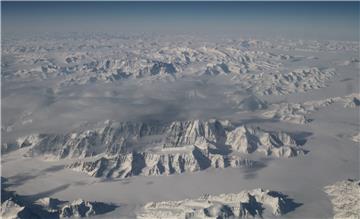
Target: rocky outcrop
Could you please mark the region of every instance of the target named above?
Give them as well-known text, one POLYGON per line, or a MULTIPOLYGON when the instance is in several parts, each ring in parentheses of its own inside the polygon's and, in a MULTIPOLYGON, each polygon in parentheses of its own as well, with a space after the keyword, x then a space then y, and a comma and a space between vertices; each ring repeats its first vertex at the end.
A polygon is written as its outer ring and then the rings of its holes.
POLYGON ((21 205, 14 200, 13 198, 10 198, 1 203, 1 218, 4 219, 39 219, 40 217, 32 212, 26 207, 21 205))
POLYGON ((305 68, 296 69, 290 72, 286 73, 279 72, 275 73, 242 74, 234 78, 234 83, 237 85, 258 95, 284 95, 297 92, 305 92, 309 90, 323 88, 321 87, 326 87, 326 82, 333 78, 335 75, 335 69, 327 69, 321 70, 316 67, 311 67, 305 68))
POLYGON ((61 209, 59 215, 61 217, 88 217, 94 215, 96 215, 96 213, 94 209, 94 204, 90 202, 87 202, 81 199, 79 199, 64 205, 61 209))
POLYGON ((185 218, 189 219, 196 218, 257 218, 257 217, 262 218, 264 214, 269 214, 273 217, 278 217, 294 209, 299 205, 290 200, 284 195, 280 193, 261 189, 255 189, 250 191, 245 191, 235 194, 234 193, 217 195, 205 195, 196 199, 188 199, 180 201, 173 201, 151 202, 145 205, 142 210, 137 214, 137 218, 141 219, 160 218, 185 218))
POLYGON ((150 176, 155 175, 167 175, 198 171, 210 168, 224 168, 231 167, 252 166, 254 162, 243 157, 247 154, 257 153, 263 156, 286 157, 293 157, 304 153, 302 147, 292 135, 283 132, 263 130, 257 127, 240 126, 236 127, 228 121, 222 121, 214 119, 206 120, 176 121, 166 124, 161 124, 157 122, 145 123, 133 123, 129 122, 119 123, 107 121, 102 127, 92 130, 88 130, 77 133, 73 132, 63 135, 44 134, 27 136, 16 141, 19 147, 30 147, 27 156, 43 156, 47 158, 51 156, 56 159, 71 158, 80 159, 67 167, 74 170, 84 172, 95 177, 112 177, 125 178, 140 175, 150 176), (81 158, 90 157, 85 161, 81 158), (102 157, 89 158, 98 155, 102 157))
POLYGON ((293 137, 287 133, 279 132, 270 132, 259 129, 242 126, 229 130, 229 126, 223 125, 218 120, 211 120, 209 121, 175 122, 170 125, 171 128, 165 133, 166 144, 146 151, 120 154, 113 156, 108 155, 91 161, 77 161, 67 167, 76 171, 84 172, 95 177, 125 178, 140 175, 150 176, 157 175, 167 175, 198 171, 210 168, 245 167, 250 167, 256 162, 245 158, 238 154, 243 154, 258 153, 266 156, 285 157, 291 157, 306 153, 293 137))
POLYGON ((311 111, 305 106, 300 104, 292 103, 282 103, 275 106, 274 109, 267 111, 262 114, 264 117, 279 120, 289 122, 291 123, 302 124, 308 123, 310 121, 307 117, 307 114, 311 111))
POLYGON ((150 122, 146 123, 126 122, 117 123, 108 121, 99 128, 76 132, 72 132, 65 134, 35 134, 19 138, 14 144, 16 148, 28 147, 27 156, 44 156, 51 157, 55 159, 72 158, 82 158, 89 157, 103 153, 110 157, 120 154, 126 154, 143 144, 146 148, 161 147, 166 148, 183 147, 189 145, 193 145, 203 150, 214 150, 218 152, 224 153, 230 149, 244 153, 263 152, 267 155, 283 156, 287 157, 296 156, 301 149, 291 135, 281 132, 271 132, 257 128, 247 127, 243 126, 235 127, 228 121, 222 121, 214 119, 206 120, 176 121, 169 123, 150 122))
POLYGON ((10 144, 12 148, 30 147, 27 156, 47 156, 50 158, 59 159, 75 157, 77 158, 93 156, 104 152, 110 155, 121 153, 140 139, 146 136, 154 136, 163 133, 166 126, 162 125, 157 122, 142 123, 132 122, 114 123, 107 121, 98 128, 81 131, 71 132, 64 134, 34 134, 20 138, 14 143, 3 143, 2 148, 7 149, 10 144))
POLYGON ((245 167, 245 166, 250 167, 253 165, 253 161, 243 158, 239 156, 231 155, 212 154, 195 146, 187 146, 187 147, 175 149, 167 149, 155 152, 141 152, 143 153, 133 152, 128 154, 120 155, 113 157, 103 157, 94 161, 78 161, 68 166, 70 168, 76 171, 84 172, 92 176, 96 177, 125 178, 133 176, 142 175, 146 176, 178 174, 188 172, 193 172, 203 170, 208 168, 245 167))
POLYGON ((233 151, 238 151, 244 153, 249 153, 258 152, 265 153, 265 155, 272 155, 278 157, 291 157, 296 156, 303 153, 303 150, 299 147, 297 143, 289 134, 282 132, 267 132, 257 128, 254 129, 243 126, 241 126, 228 133, 227 138, 226 144, 230 145, 233 151))
POLYGON ((67 201, 62 201, 54 198, 46 197, 36 201, 33 206, 41 211, 48 213, 48 214, 41 213, 44 215, 40 218, 63 218, 84 217, 88 217, 103 214, 113 210, 117 207, 112 204, 108 204, 100 202, 92 202, 86 201, 82 199, 78 199, 71 202, 67 201))
POLYGON ((229 74, 230 72, 229 67, 224 63, 219 63, 217 64, 208 64, 204 73, 206 75, 210 75, 212 76, 222 74, 229 74))
POLYGON ((335 101, 342 102, 346 108, 352 108, 359 107, 360 105, 360 93, 353 93, 344 97, 339 97, 335 98, 335 101))
MULTIPOLYGON (((38 39, 25 39, 20 43, 15 40, 9 40, 3 50, 5 56, 14 57, 8 61, 6 58, 2 64, 3 74, 0 76, 6 80, 24 80, 22 81, 53 79, 57 80, 57 91, 72 85, 99 83, 114 83, 126 80, 162 80, 166 81, 170 78, 174 80, 185 77, 201 77, 207 74, 211 77, 226 76, 237 83, 244 90, 252 91, 258 95, 287 94, 295 92, 302 92, 326 86, 326 82, 332 79, 335 74, 333 69, 328 70, 312 66, 293 65, 299 60, 316 59, 312 53, 308 56, 294 56, 291 51, 297 50, 317 53, 321 51, 351 51, 356 52, 359 48, 357 42, 329 41, 319 41, 275 40, 268 41, 251 39, 234 39, 215 42, 211 39, 198 38, 193 36, 174 37, 157 36, 121 37, 114 35, 105 37, 101 34, 91 34, 91 43, 86 37, 65 33, 66 37, 55 36, 38 39), (105 43, 111 41, 111 46, 105 43), (158 77, 162 75, 170 77, 158 77)), ((359 61, 357 56, 340 64, 349 66, 358 65, 359 61)))
POLYGON ((336 182, 335 184, 324 187, 325 192, 330 196, 332 204, 333 204, 334 216, 335 219, 355 219, 359 218, 360 214, 360 180, 355 180, 350 179, 342 181, 336 182))
POLYGON ((360 106, 360 94, 354 93, 341 97, 336 97, 328 98, 323 100, 307 101, 303 103, 282 103, 273 105, 271 110, 263 113, 263 117, 269 118, 276 119, 292 123, 303 124, 307 123, 311 121, 307 116, 312 112, 317 111, 322 108, 336 103, 341 104, 346 108, 354 108, 360 106))
POLYGON ((203 145, 209 143, 217 143, 221 144, 221 143, 225 142, 226 136, 226 132, 220 121, 216 120, 203 121, 199 120, 194 120, 192 121, 176 121, 170 124, 168 131, 164 134, 166 135, 165 140, 164 147, 177 147, 185 145, 189 145, 193 144, 198 145, 203 145))
MULTIPOLYGON (((91 202, 80 199, 71 202, 58 200, 58 199, 47 197, 32 202, 22 197, 15 194, 12 194, 11 196, 2 201, 1 208, 1 218, 8 219, 44 219, 61 218, 86 217, 103 214, 114 210, 117 206, 110 204, 103 203, 99 202, 91 202)), ((4 192, 3 190, 2 195, 4 194, 5 190, 4 192)))

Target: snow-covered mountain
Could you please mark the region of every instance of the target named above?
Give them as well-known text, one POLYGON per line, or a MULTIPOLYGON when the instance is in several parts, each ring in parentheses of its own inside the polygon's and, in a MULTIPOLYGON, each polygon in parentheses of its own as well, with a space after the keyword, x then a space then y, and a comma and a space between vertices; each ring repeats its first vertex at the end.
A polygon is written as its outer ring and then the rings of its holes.
POLYGON ((77 132, 71 132, 64 134, 35 134, 19 138, 16 142, 5 144, 5 148, 9 146, 13 148, 31 147, 27 156, 39 156, 46 155, 53 156, 53 158, 60 159, 68 157, 87 157, 106 152, 109 154, 116 154, 121 152, 129 144, 134 144, 130 142, 152 135, 155 136, 164 132, 164 126, 157 122, 144 123, 140 122, 127 122, 113 123, 109 121, 105 121, 101 127, 77 132))
POLYGON ((250 128, 243 126, 241 126, 228 133, 226 143, 230 146, 233 151, 238 151, 244 153, 262 152, 266 155, 271 155, 277 157, 291 157, 299 155, 304 153, 303 148, 302 150, 298 143, 291 135, 283 132, 270 132, 262 130, 259 128, 250 128))
POLYGON ((83 172, 95 177, 120 178, 125 178, 140 175, 147 176, 166 175, 186 173, 199 171, 211 168, 244 167, 252 167, 255 162, 238 155, 232 155, 214 154, 206 150, 203 150, 195 146, 184 146, 180 148, 168 148, 154 152, 135 152, 109 157, 108 156, 102 157, 93 161, 77 161, 69 165, 68 168, 79 172, 83 172))
POLYGON ((73 218, 82 217, 105 218, 277 218, 288 217, 295 218, 328 217, 355 218, 358 214, 358 180, 341 181, 332 185, 334 179, 356 178, 358 174, 358 143, 360 139, 357 114, 360 104, 358 81, 359 77, 359 43, 354 41, 302 40, 240 38, 236 36, 203 36, 144 34, 133 36, 88 33, 83 35, 75 33, 52 35, 41 33, 42 37, 25 36, 14 38, 6 36, 2 46, 1 77, 2 83, 1 174, 9 180, 8 187, 2 190, 1 218, 73 218), (243 190, 260 187, 284 191, 304 205, 295 203, 285 195, 274 191, 258 189, 243 190), (304 183, 299 184, 299 179, 305 179, 304 183))
POLYGON ((29 209, 16 203, 12 198, 10 198, 1 203, 1 217, 5 219, 15 219, 13 218, 26 219, 39 218, 36 214, 32 213, 29 209))
POLYGON ((296 140, 289 134, 282 132, 271 132, 255 128, 243 126, 235 127, 228 121, 222 121, 214 119, 205 120, 176 121, 168 123, 162 123, 154 121, 146 123, 130 122, 115 122, 107 121, 99 128, 77 132, 72 132, 64 134, 35 134, 19 138, 16 142, 3 145, 5 149, 10 145, 14 148, 30 147, 26 156, 49 156, 57 159, 68 158, 83 158, 105 153, 110 156, 119 154, 123 154, 140 146, 144 146, 141 150, 147 150, 155 147, 170 148, 182 147, 188 145, 193 145, 202 149, 208 149, 216 151, 226 151, 230 150, 245 153, 262 152, 268 155, 292 157, 298 154, 301 150, 296 140))
POLYGON ((166 124, 155 122, 143 123, 121 122, 121 123, 106 121, 102 127, 92 130, 85 130, 79 133, 73 132, 62 135, 46 134, 35 134, 20 138, 13 144, 13 148, 29 147, 26 156, 34 157, 39 156, 47 159, 82 158, 100 155, 103 157, 87 161, 77 161, 67 167, 74 170, 83 172, 96 177, 117 177, 124 178, 139 175, 166 175, 178 173, 199 171, 209 168, 218 168, 252 166, 254 162, 242 156, 248 154, 257 153, 263 156, 294 157, 305 152, 293 136, 284 132, 267 131, 262 129, 243 126, 236 127, 228 121, 222 121, 214 119, 206 120, 176 121, 166 124))
POLYGON ((334 97, 321 100, 308 101, 301 103, 287 103, 273 104, 270 110, 263 113, 263 117, 269 118, 276 119, 292 123, 303 124, 310 122, 308 115, 312 112, 316 111, 329 105, 337 103, 342 105, 346 108, 354 108, 360 106, 360 93, 353 93, 342 97, 334 97))
POLYGON ((6 197, 2 197, 1 204, 1 218, 6 219, 44 219, 67 218, 71 218, 88 217, 103 214, 108 212, 114 210, 117 206, 100 202, 92 202, 86 201, 82 199, 78 199, 70 202, 68 201, 62 201, 55 198, 47 197, 41 198, 37 200, 33 201, 27 199, 22 196, 20 196, 13 192, 2 190, 1 194, 6 197))
POLYGON ((37 200, 34 204, 41 207, 46 211, 47 211, 53 215, 57 215, 61 218, 69 218, 76 217, 74 218, 83 217, 88 217, 100 214, 105 213, 116 208, 112 205, 99 202, 92 202, 86 201, 82 199, 78 199, 71 202, 61 201, 57 199, 47 197, 37 200))
POLYGON ((298 205, 291 200, 287 198, 287 196, 277 192, 260 189, 256 189, 248 191, 243 191, 239 193, 234 193, 215 195, 204 195, 196 199, 189 199, 178 201, 173 201, 151 202, 145 205, 142 211, 138 213, 138 219, 163 218, 188 218, 190 219, 201 218, 262 218, 267 216, 276 217, 280 217, 298 206, 298 205))
POLYGON ((327 69, 321 70, 317 67, 309 68, 303 68, 295 69, 289 72, 281 73, 270 73, 248 74, 241 75, 235 78, 238 82, 234 82, 243 88, 250 90, 254 93, 261 95, 281 95, 298 92, 305 92, 309 90, 323 88, 321 87, 326 87, 326 83, 335 75, 335 69, 327 69))
MULTIPOLYGON (((69 42, 57 41, 58 46, 54 47, 50 38, 44 46, 34 46, 37 42, 30 39, 26 41, 9 43, 4 49, 3 53, 11 57, 11 61, 4 60, 2 77, 6 80, 35 80, 39 81, 57 79, 57 89, 73 85, 103 82, 109 83, 117 81, 143 79, 150 81, 156 80, 165 81, 186 77, 201 77, 206 76, 215 77, 221 75, 231 78, 236 85, 260 95, 285 94, 296 92, 302 92, 327 86, 326 82, 332 79, 335 74, 335 69, 320 69, 314 66, 305 66, 293 67, 285 66, 283 62, 296 62, 308 59, 308 57, 298 57, 281 53, 268 52, 265 50, 278 46, 281 51, 289 51, 294 46, 308 46, 304 43, 280 41, 280 45, 273 42, 265 42, 257 40, 250 40, 239 39, 235 41, 211 42, 204 43, 202 39, 196 39, 192 42, 178 40, 145 39, 137 38, 129 39, 108 37, 111 44, 106 44, 100 36, 94 35, 92 42, 86 41, 76 46, 75 50, 70 46, 69 42), (281 45, 286 43, 292 46, 286 47, 281 45)), ((331 50, 338 47, 347 50, 353 50, 351 42, 313 42, 312 50, 331 50)))

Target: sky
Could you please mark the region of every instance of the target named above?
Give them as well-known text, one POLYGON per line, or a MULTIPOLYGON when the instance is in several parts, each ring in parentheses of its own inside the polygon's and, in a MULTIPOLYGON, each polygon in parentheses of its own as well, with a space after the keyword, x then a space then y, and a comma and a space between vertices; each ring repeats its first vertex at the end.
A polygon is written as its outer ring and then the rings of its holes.
POLYGON ((359 40, 359 2, 1 2, 2 34, 36 34, 59 32, 101 32, 130 34, 137 33, 155 33, 168 34, 188 33, 221 35, 268 36, 312 39, 359 40))

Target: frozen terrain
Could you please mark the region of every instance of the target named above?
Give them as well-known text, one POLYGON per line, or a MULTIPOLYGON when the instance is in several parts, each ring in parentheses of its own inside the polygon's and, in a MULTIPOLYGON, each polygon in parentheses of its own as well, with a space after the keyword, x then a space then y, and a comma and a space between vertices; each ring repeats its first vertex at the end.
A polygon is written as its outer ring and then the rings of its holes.
MULTIPOLYGON (((302 124, 309 122, 312 120, 306 117, 312 112, 317 111, 332 104, 342 104, 346 108, 355 108, 360 106, 360 98, 359 93, 353 93, 347 96, 339 97, 334 97, 321 100, 313 101, 308 101, 301 103, 286 103, 274 104, 273 109, 263 113, 263 117, 269 118, 276 119, 288 122, 302 124)), ((353 138, 356 139, 356 136, 353 138)))
POLYGON ((355 41, 301 40, 278 38, 205 37, 143 34, 133 35, 96 33, 88 34, 66 34, 18 37, 5 37, 2 46, 2 64, 1 180, 2 188, 1 211, 2 218, 48 218, 71 217, 111 218, 348 218, 359 218, 358 200, 359 194, 359 114, 360 104, 359 81, 359 43, 355 41))
POLYGON ((108 204, 96 202, 90 202, 80 199, 72 201, 73 202, 63 201, 48 197, 42 198, 35 200, 31 197, 20 196, 13 192, 2 190, 1 211, 1 217, 4 218, 35 219, 42 218, 46 218, 50 219, 55 218, 88 217, 106 213, 113 210, 116 206, 112 204, 108 204))
POLYGON ((138 218, 217 218, 232 218, 237 217, 242 218, 261 217, 269 215, 279 217, 299 206, 284 195, 280 193, 272 191, 265 191, 261 189, 256 189, 251 191, 245 191, 235 194, 223 194, 215 196, 205 195, 197 199, 190 199, 179 201, 149 202, 144 207, 143 212, 139 213, 138 218))
POLYGON ((325 192, 331 197, 331 201, 334 207, 334 214, 335 212, 334 218, 358 218, 360 214, 360 181, 357 181, 349 179, 349 180, 340 181, 335 183, 336 184, 330 185, 325 187, 325 192))

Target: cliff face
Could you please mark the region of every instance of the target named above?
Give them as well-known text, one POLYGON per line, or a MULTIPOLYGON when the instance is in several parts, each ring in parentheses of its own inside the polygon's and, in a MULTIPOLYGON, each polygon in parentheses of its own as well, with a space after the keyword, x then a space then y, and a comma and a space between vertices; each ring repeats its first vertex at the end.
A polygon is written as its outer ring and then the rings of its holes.
POLYGON ((203 145, 207 143, 222 144, 226 141, 226 132, 224 128, 221 123, 217 120, 202 121, 198 120, 193 121, 187 121, 183 122, 179 121, 173 122, 166 133, 165 143, 164 147, 177 147, 185 145, 193 144, 198 145, 203 145))
POLYGON ((227 138, 226 144, 231 145, 231 147, 234 151, 238 151, 244 153, 252 153, 256 151, 264 153, 267 155, 272 155, 278 157, 292 157, 304 152, 297 145, 296 141, 288 134, 283 132, 267 132, 256 128, 256 129, 249 128, 242 126, 228 133, 227 138))
POLYGON ((138 175, 150 176, 155 175, 163 175, 178 174, 186 172, 193 172, 202 170, 213 167, 218 168, 249 166, 253 165, 253 161, 240 157, 242 156, 228 155, 212 154, 195 146, 189 146, 185 149, 172 151, 173 150, 166 150, 166 152, 144 152, 140 153, 134 152, 127 154, 108 158, 104 157, 94 161, 79 161, 67 166, 76 171, 84 172, 92 176, 99 177, 108 177, 125 178, 138 175))
POLYGON ((263 130, 255 127, 240 126, 236 127, 229 122, 211 119, 207 120, 175 121, 164 125, 157 122, 141 123, 130 122, 116 123, 107 121, 102 127, 91 130, 87 130, 79 132, 73 132, 62 135, 46 134, 37 134, 18 139, 15 147, 30 147, 26 156, 45 156, 57 159, 72 158, 79 158, 81 159, 67 166, 72 169, 83 172, 96 177, 116 177, 123 178, 140 175, 150 176, 155 175, 167 175, 198 171, 210 168, 221 168, 247 166, 253 165, 254 161, 245 159, 243 155, 255 153, 265 156, 286 157, 292 157, 303 153, 303 149, 299 146, 294 138, 288 133, 263 130), (100 158, 84 161, 81 158, 89 157, 102 154, 100 158))
POLYGON ((27 156, 39 156, 46 155, 51 156, 55 159, 72 158, 80 158, 89 157, 100 153, 115 154, 122 153, 128 147, 130 147, 137 143, 138 140, 148 136, 155 136, 163 133, 166 126, 160 124, 156 122, 143 123, 133 122, 127 122, 113 123, 107 120, 101 127, 82 131, 71 132, 63 134, 53 134, 49 133, 43 134, 35 134, 19 138, 16 142, 12 143, 4 144, 3 147, 10 146, 14 149, 25 147, 30 147, 27 156))

